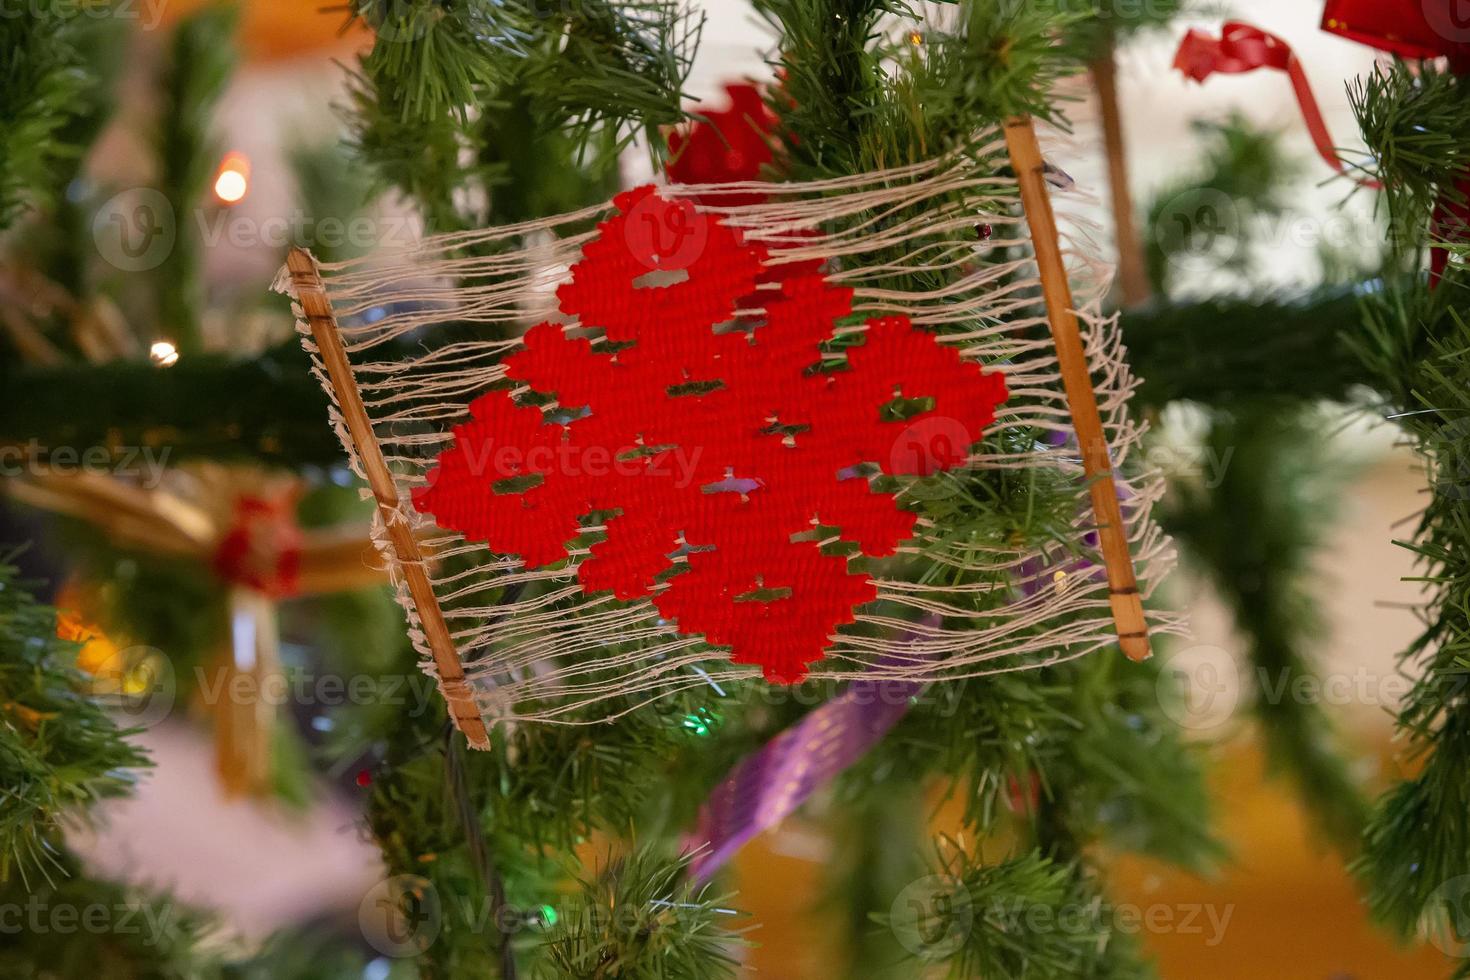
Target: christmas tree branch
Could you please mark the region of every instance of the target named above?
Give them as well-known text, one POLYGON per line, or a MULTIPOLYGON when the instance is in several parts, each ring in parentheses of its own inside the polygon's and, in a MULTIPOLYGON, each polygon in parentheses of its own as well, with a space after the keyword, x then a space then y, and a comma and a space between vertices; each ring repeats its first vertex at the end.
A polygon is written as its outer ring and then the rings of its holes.
POLYGON ((1332 524, 1345 477, 1320 433, 1331 425, 1319 412, 1266 403, 1216 412, 1204 444, 1225 462, 1211 487, 1190 477, 1175 480, 1163 506, 1162 520, 1187 557, 1206 574, 1231 611, 1247 643, 1251 676, 1261 678, 1252 708, 1263 732, 1269 768, 1289 776, 1336 844, 1351 855, 1357 851, 1368 808, 1360 784, 1350 775, 1333 720, 1321 706, 1289 695, 1304 680, 1314 680, 1318 674, 1306 651, 1323 629, 1318 604, 1308 585, 1324 534, 1332 524))
POLYGON ((573 4, 463 0, 446 3, 357 0, 353 10, 376 28, 377 39, 352 80, 350 122, 359 153, 376 169, 382 187, 396 189, 416 205, 433 231, 449 231, 552 213, 569 205, 589 182, 604 184, 616 174, 617 150, 640 133, 657 159, 665 148, 658 127, 683 120, 683 85, 691 65, 702 19, 674 0, 581 0, 573 4), (528 156, 533 146, 548 155, 528 156))
POLYGON ((88 675, 78 666, 79 642, 58 638, 57 612, 34 602, 7 556, 0 556, 0 784, 6 788, 0 801, 0 882, 16 874, 27 881, 34 873, 49 878, 51 867, 66 872, 57 862, 60 819, 65 815, 75 816, 100 799, 129 794, 133 780, 128 770, 149 766, 148 758, 126 740, 127 734, 90 692, 98 684, 121 689, 134 665, 116 652, 107 663, 92 665, 102 674, 88 675))
POLYGON ((232 6, 205 7, 176 26, 162 85, 164 102, 158 121, 157 153, 162 169, 159 188, 171 207, 172 216, 154 216, 154 221, 175 221, 173 246, 154 274, 158 299, 157 321, 164 336, 170 338, 182 355, 202 351, 202 321, 205 299, 198 227, 187 219, 200 206, 222 152, 211 127, 214 110, 234 70, 237 55, 233 41, 237 14, 232 6))
POLYGON ((1376 916, 1405 936, 1420 928, 1450 928, 1460 921, 1456 897, 1445 892, 1470 873, 1470 828, 1460 816, 1470 804, 1470 787, 1462 777, 1470 749, 1470 702, 1463 693, 1470 668, 1470 511, 1464 464, 1470 421, 1470 327, 1459 308, 1469 284, 1463 274, 1455 274, 1430 292, 1414 277, 1367 300, 1368 322, 1359 344, 1366 363, 1378 373, 1398 410, 1395 415, 1425 458, 1433 489, 1412 541, 1404 543, 1418 556, 1428 594, 1422 613, 1425 631, 1401 656, 1405 667, 1417 680, 1398 715, 1398 727, 1419 767, 1417 774, 1392 788, 1379 802, 1364 834, 1364 852, 1354 867, 1368 889, 1368 901, 1376 916))
POLYGON ((0 231, 10 227, 28 208, 55 200, 63 186, 57 176, 67 171, 64 161, 79 158, 86 145, 66 138, 67 125, 88 107, 87 95, 96 83, 79 46, 79 34, 89 20, 66 0, 46 0, 18 16, 0 17, 0 50, 6 54, 0 67, 0 231))

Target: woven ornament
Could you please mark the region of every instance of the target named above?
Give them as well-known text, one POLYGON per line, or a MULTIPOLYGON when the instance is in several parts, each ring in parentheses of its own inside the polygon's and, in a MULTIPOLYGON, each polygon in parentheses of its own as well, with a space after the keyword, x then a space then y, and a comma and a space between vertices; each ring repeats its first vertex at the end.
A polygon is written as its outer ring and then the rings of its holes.
POLYGON ((897 316, 867 320, 839 370, 822 370, 822 349, 852 310, 852 289, 834 287, 815 271, 782 278, 759 298, 763 313, 738 316, 743 297, 755 298, 771 254, 720 220, 643 187, 615 198, 616 216, 601 225, 558 294, 562 317, 602 333, 598 347, 553 321, 538 324, 503 362, 509 381, 558 400, 553 414, 500 388, 477 399, 413 503, 440 525, 540 569, 567 560, 582 518, 605 512, 606 535, 578 565, 578 582, 589 597, 609 592, 618 600, 648 599, 678 631, 732 649, 732 663, 758 665, 768 681, 799 682, 857 606, 877 598, 877 588, 841 554, 825 553, 816 528, 826 528, 870 558, 889 557, 911 536, 917 515, 896 505, 892 493, 875 492, 859 468, 866 464, 892 475, 925 475, 962 464, 1006 397, 1005 380, 897 316), (906 419, 882 419, 881 410, 898 399, 926 399, 932 407, 906 419), (639 276, 679 270, 686 276, 676 285, 640 289, 639 276), (499 489, 520 479, 535 484, 526 490, 499 489))
MULTIPOLYGON (((1047 663, 1119 644, 1113 612, 1137 601, 1137 590, 1095 574, 1062 589, 1037 570, 1059 543, 1006 536, 958 541, 930 513, 966 506, 967 483, 1004 470, 1046 469, 1077 495, 1076 526, 1063 536, 1078 558, 1102 565, 1077 441, 1037 276, 1003 139, 995 133, 987 156, 933 162, 818 184, 679 184, 631 189, 601 207, 538 222, 430 239, 407 252, 322 268, 298 250, 277 285, 295 296, 304 343, 333 399, 336 430, 381 507, 375 537, 386 556, 426 669, 438 677, 456 723, 476 745, 497 720, 596 722, 693 685, 820 678, 923 683, 1047 663), (933 574, 937 562, 972 583, 957 591, 933 574)), ((1095 313, 1107 281, 1078 274, 1084 343, 1067 356, 1086 357, 1121 493, 1123 516, 1112 528, 1147 592, 1172 554, 1147 512, 1161 490, 1156 474, 1125 481, 1122 467, 1139 434, 1125 411, 1132 385, 1113 324, 1095 313)), ((696 128, 683 144, 691 161, 703 134, 696 128)))

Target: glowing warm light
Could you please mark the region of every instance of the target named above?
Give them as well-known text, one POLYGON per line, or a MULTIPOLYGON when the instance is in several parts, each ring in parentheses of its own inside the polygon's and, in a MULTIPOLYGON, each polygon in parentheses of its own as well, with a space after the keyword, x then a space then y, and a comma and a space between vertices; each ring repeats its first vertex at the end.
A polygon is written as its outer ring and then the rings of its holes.
POLYGON ((924 42, 924 35, 919 31, 913 30, 908 33, 908 41, 912 46, 917 47, 921 46, 924 42))
POLYGON ((248 192, 250 167, 249 160, 244 154, 237 152, 230 152, 222 159, 214 184, 214 193, 218 200, 225 204, 235 204, 244 198, 248 192))
POLYGON ((171 367, 179 360, 179 354, 175 345, 168 341, 157 341, 150 346, 150 358, 155 365, 161 367, 171 367))

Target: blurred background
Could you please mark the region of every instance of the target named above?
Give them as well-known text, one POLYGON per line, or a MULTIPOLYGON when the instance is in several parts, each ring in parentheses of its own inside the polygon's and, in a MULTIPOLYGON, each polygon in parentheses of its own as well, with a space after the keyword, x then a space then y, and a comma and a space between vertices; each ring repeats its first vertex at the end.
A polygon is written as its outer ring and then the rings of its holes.
MULTIPOLYGON (((1232 618, 1210 586, 1185 566, 1168 586, 1194 634, 1165 666, 1193 686, 1172 708, 1191 738, 1207 745, 1228 861, 1208 879, 1125 857, 1112 882, 1114 899, 1137 908, 1140 936, 1167 978, 1406 978, 1444 975, 1447 958, 1433 945, 1405 950, 1370 924, 1338 853, 1316 833, 1291 788, 1268 773, 1257 730, 1244 705, 1251 695, 1232 618)), ((290 0, 242 2, 235 39, 242 57, 195 136, 218 146, 202 221, 202 334, 191 347, 162 337, 148 352, 156 365, 215 354, 260 352, 291 336, 287 310, 269 291, 296 223, 342 214, 340 242, 317 227, 318 238, 343 256, 372 247, 387 228, 405 244, 418 233, 413 215, 387 197, 358 209, 372 182, 340 147, 348 137, 336 107, 350 99, 348 70, 371 36, 337 12, 290 0), (358 236, 351 218, 371 215, 358 236)), ((74 841, 92 870, 170 888, 182 899, 221 910, 228 923, 250 938, 316 919, 349 934, 360 902, 382 875, 377 851, 358 829, 359 799, 371 770, 348 764, 331 773, 303 764, 293 785, 262 793, 219 779, 221 747, 196 720, 178 712, 148 729, 142 740, 156 760, 133 798, 106 804, 96 828, 77 829, 74 841)), ((1287 82, 1274 72, 1191 84, 1170 67, 1181 33, 1192 23, 1214 28, 1218 18, 1186 19, 1166 32, 1140 38, 1120 53, 1119 84, 1135 198, 1141 212, 1166 221, 1170 190, 1208 167, 1234 133, 1266 134, 1283 163, 1275 190, 1284 205, 1258 225, 1238 263, 1171 264, 1170 294, 1208 293, 1242 280, 1261 288, 1314 287, 1371 266, 1382 240, 1370 203, 1326 182, 1287 82)), ((1425 474, 1388 427, 1325 411, 1322 418, 1337 510, 1310 578, 1323 617, 1311 651, 1320 658, 1322 703, 1339 724, 1363 780, 1375 785, 1402 771, 1392 738, 1392 713, 1406 689, 1394 660, 1420 627, 1408 607, 1420 595, 1411 554, 1393 543, 1422 502, 1425 474)), ((757 927, 745 961, 757 975, 795 980, 829 975, 819 868, 834 859, 822 806, 761 837, 737 861, 735 884, 757 927)), ((158 179, 152 120, 168 88, 170 31, 200 5, 186 0, 142 0, 117 67, 116 107, 67 195, 148 185, 158 179)), ((1231 13, 1291 39, 1320 98, 1329 128, 1341 144, 1357 139, 1345 83, 1373 66, 1374 52, 1318 30, 1318 4, 1233 0, 1231 13)), ((767 77, 768 34, 742 3, 706 3, 708 21, 688 92, 715 101, 730 80, 767 77)), ((39 529, 42 543, 21 557, 27 571, 55 582, 57 604, 95 612, 119 600, 79 564, 65 534, 22 502, 6 505, 7 537, 18 540, 39 529)), ((357 644, 372 630, 397 633, 392 614, 293 598, 273 609, 285 658, 332 630, 330 643, 357 644)), ((1106 229, 1106 163, 1089 86, 1078 81, 1072 134, 1052 159, 1098 197, 1093 216, 1106 229)), ((1208 482, 1231 465, 1198 444, 1199 420, 1175 412, 1158 419, 1168 464, 1191 467, 1208 482)), ((329 541, 351 578, 375 581, 366 540, 329 541)), ((330 737, 329 723, 305 710, 295 720, 297 754, 330 737)), ((955 804, 936 786, 929 819, 937 831, 958 828, 955 804)), ((634 146, 625 152, 625 180, 648 175, 646 157, 634 146)), ((124 568, 130 596, 149 589, 147 567, 124 568)), ((322 527, 351 507, 321 493, 322 527)), ((208 487, 178 491, 205 512, 208 487)), ((106 349, 108 311, 91 328, 106 349)), ((109 254, 103 257, 123 270, 137 256, 109 254)), ((231 608, 235 625, 254 614, 231 608)))

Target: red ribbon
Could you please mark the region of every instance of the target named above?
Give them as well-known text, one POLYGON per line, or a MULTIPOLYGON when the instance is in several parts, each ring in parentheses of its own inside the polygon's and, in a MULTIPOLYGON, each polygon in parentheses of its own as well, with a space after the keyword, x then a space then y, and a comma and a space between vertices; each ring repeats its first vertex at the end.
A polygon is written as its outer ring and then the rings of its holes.
MULTIPOLYGON (((1270 68, 1286 72, 1290 78, 1308 130, 1319 153, 1335 171, 1346 174, 1349 170, 1337 154, 1319 106, 1300 61, 1286 41, 1251 25, 1233 21, 1224 23, 1221 37, 1217 39, 1197 30, 1191 30, 1182 41, 1173 66, 1197 82, 1202 82, 1214 73, 1241 74, 1261 68, 1270 68)), ((1354 178, 1364 187, 1382 189, 1376 180, 1354 178)))

